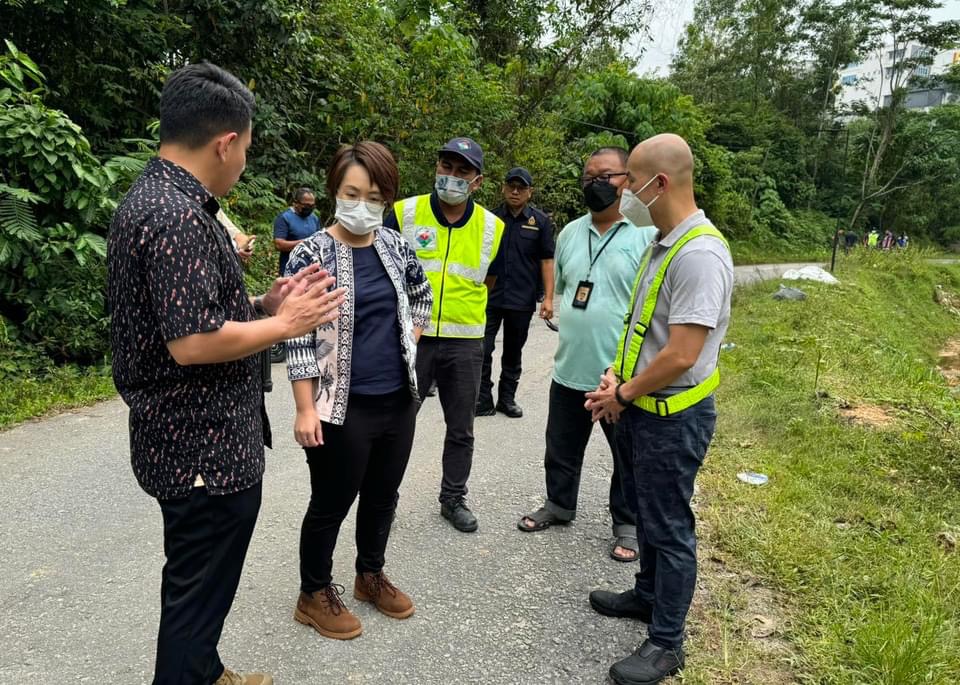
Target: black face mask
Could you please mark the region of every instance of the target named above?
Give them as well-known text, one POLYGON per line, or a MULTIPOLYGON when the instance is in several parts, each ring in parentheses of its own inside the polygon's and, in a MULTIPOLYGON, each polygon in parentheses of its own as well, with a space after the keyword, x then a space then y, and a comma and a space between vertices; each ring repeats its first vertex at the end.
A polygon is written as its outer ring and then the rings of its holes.
POLYGON ((297 212, 298 215, 304 219, 310 216, 314 209, 313 207, 301 207, 297 212))
POLYGON ((617 188, 608 182, 595 181, 583 189, 584 200, 588 208, 594 212, 600 212, 608 208, 618 199, 617 188))

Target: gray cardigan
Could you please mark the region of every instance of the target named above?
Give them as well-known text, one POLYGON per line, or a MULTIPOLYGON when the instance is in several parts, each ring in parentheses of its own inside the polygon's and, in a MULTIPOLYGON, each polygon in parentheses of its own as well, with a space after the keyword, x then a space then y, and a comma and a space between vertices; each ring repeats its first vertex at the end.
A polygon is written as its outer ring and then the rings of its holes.
MULTIPOLYGON (((299 243, 291 254, 284 273, 289 276, 316 262, 337 279, 334 287, 345 287, 347 291, 337 319, 303 336, 287 341, 287 366, 289 380, 314 379, 314 393, 319 419, 341 426, 345 418, 349 394, 354 322, 354 292, 352 248, 338 241, 325 231, 320 231, 299 243)), ((407 367, 408 386, 414 399, 419 399, 416 377, 416 343, 413 327, 425 328, 430 321, 433 299, 431 286, 413 249, 398 232, 384 228, 375 231, 373 245, 397 294, 397 310, 401 331, 400 341, 402 355, 407 367)))

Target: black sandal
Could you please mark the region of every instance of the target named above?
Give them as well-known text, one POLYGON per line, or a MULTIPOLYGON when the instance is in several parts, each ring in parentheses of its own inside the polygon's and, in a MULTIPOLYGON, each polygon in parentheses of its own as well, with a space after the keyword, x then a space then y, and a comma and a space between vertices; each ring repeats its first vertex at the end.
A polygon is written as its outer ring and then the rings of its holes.
POLYGON ((570 522, 561 519, 544 507, 528 515, 523 516, 517 523, 518 529, 525 532, 536 532, 544 530, 553 525, 566 525, 570 522), (534 522, 534 526, 528 526, 523 522, 528 519, 534 522))

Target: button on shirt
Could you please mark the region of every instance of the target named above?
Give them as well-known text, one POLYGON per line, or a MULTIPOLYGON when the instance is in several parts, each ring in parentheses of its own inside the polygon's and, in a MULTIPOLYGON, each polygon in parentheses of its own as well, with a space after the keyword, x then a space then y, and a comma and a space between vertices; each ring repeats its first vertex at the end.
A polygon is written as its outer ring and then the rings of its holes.
MULTIPOLYGON (((696 385, 707 379, 716 369, 719 351, 729 323, 734 270, 731 255, 726 245, 714 236, 700 236, 685 244, 673 258, 667 270, 659 292, 653 316, 642 345, 635 372, 641 372, 667 344, 670 325, 693 324, 704 326, 710 329, 702 350, 694 366, 658 394, 669 396, 696 385)), ((651 245, 651 259, 641 278, 641 289, 632 313, 630 328, 631 332, 639 319, 645 297, 655 276, 671 247, 686 233, 694 227, 712 224, 702 211, 698 211, 682 222, 661 241, 658 236, 651 245)))
POLYGON ((496 276, 497 280, 488 300, 488 307, 522 311, 532 311, 536 309, 537 296, 541 288, 541 261, 554 259, 554 224, 544 212, 528 205, 515 217, 505 204, 494 210, 494 214, 504 221, 505 227, 500 249, 491 264, 489 273, 496 276))
POLYGON ((633 286, 644 250, 657 232, 653 227, 639 228, 623 218, 601 236, 593 224, 591 215, 587 214, 567 225, 558 237, 555 257, 556 305, 559 301, 559 342, 555 357, 553 378, 557 383, 576 390, 591 391, 598 386, 603 371, 613 363, 625 315, 629 309, 633 286), (574 308, 572 303, 579 281, 589 278, 593 285, 587 309, 574 308), (590 235, 592 235, 592 254, 596 261, 590 270, 590 235))
POLYGON ((249 488, 261 481, 264 468, 264 441, 269 442, 269 428, 263 406, 261 372, 257 355, 226 363, 180 366, 171 356, 165 343, 188 335, 218 330, 227 321, 249 321, 256 317, 245 290, 242 270, 226 231, 214 218, 219 208, 216 198, 188 171, 166 160, 152 159, 126 195, 114 216, 108 240, 108 297, 110 306, 114 383, 130 409, 129 424, 132 467, 143 490, 162 500, 188 496, 199 475, 211 494, 228 494, 249 488))

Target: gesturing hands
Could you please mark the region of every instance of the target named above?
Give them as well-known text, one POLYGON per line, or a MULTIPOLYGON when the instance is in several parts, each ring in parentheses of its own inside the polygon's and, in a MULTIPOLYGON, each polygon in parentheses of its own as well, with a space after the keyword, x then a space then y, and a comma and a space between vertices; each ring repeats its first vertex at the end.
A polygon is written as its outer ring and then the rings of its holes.
POLYGON ((299 284, 304 284, 305 289, 309 289, 312 285, 330 277, 327 272, 321 270, 319 264, 312 264, 290 277, 282 277, 275 279, 270 289, 263 297, 262 304, 269 315, 276 315, 284 298, 299 284))
POLYGON ((319 265, 313 264, 291 277, 277 279, 263 300, 264 307, 268 312, 272 312, 287 325, 286 337, 291 338, 302 335, 322 325, 336 319, 339 315, 338 308, 344 302, 346 289, 340 288, 329 290, 336 282, 326 271, 320 270, 319 265))

